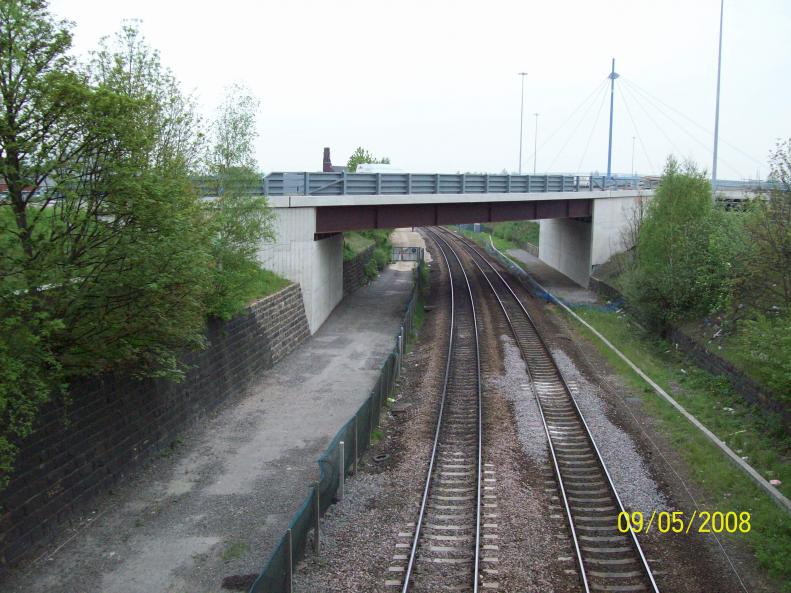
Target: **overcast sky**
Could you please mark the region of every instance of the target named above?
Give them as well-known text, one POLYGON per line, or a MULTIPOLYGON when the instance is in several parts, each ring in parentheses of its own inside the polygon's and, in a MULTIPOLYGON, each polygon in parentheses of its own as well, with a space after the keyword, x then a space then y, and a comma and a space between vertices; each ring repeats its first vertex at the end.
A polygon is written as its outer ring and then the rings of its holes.
MULTIPOLYGON (((204 2, 173 0, 52 0, 52 12, 75 22, 75 52, 84 55, 128 18, 142 19, 142 31, 188 91, 195 91, 207 113, 219 101, 227 84, 244 81, 260 99, 258 158, 263 171, 320 169, 323 146, 331 147, 334 164, 343 164, 358 144, 411 172, 515 172, 519 162, 520 71, 526 71, 523 173, 533 171, 534 113, 539 112, 537 173, 606 171, 609 90, 602 87, 614 56, 620 78, 616 82, 613 172, 630 173, 634 140, 637 173, 658 172, 669 153, 691 158, 710 171, 714 120, 719 0, 591 0, 443 2, 428 0, 318 2, 309 0, 204 2)), ((725 0, 719 177, 737 179, 768 173, 767 155, 777 139, 791 137, 791 42, 791 3, 787 0, 725 0)))

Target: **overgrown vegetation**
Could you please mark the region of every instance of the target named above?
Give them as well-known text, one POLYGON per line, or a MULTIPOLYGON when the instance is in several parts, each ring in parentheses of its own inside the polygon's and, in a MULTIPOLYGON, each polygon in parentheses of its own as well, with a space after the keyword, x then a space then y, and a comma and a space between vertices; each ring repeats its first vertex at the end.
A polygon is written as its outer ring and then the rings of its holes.
POLYGON ((495 236, 509 242, 521 248, 528 243, 538 247, 540 226, 538 222, 532 221, 512 221, 506 222, 494 223, 485 227, 495 236))
POLYGON ((208 131, 197 114, 193 98, 182 93, 174 75, 160 64, 158 53, 147 46, 134 23, 128 24, 113 38, 106 38, 85 64, 70 56, 72 24, 52 18, 45 2, 33 0, 1 0, 0 5, 0 101, 0 179, 8 188, 0 197, 0 485, 6 484, 19 441, 31 432, 38 409, 54 394, 63 393, 72 378, 112 370, 177 380, 183 374, 178 355, 185 349, 203 347, 206 315, 230 316, 258 292, 280 283, 256 266, 254 246, 271 235, 270 215, 264 199, 243 197, 235 181, 256 175, 251 149, 255 102, 237 88, 231 90, 208 131), (193 183, 196 174, 211 175, 217 185, 216 201, 201 200, 193 183))
POLYGON ((710 182, 694 165, 669 159, 660 184, 636 233, 636 244, 629 257, 618 260, 623 269, 617 281, 623 291, 631 310, 644 324, 660 333, 670 326, 696 319, 716 319, 717 330, 709 340, 721 347, 727 343, 724 353, 786 403, 791 403, 791 343, 788 337, 791 324, 791 166, 791 145, 791 141, 779 144, 772 158, 772 176, 781 186, 770 194, 752 199, 744 211, 728 211, 713 203, 710 182))
POLYGON ((351 232, 344 233, 344 260, 348 262, 373 244, 374 248, 371 259, 367 263, 364 269, 368 278, 374 278, 390 261, 392 246, 389 238, 392 231, 383 229, 375 229, 371 230, 351 232))

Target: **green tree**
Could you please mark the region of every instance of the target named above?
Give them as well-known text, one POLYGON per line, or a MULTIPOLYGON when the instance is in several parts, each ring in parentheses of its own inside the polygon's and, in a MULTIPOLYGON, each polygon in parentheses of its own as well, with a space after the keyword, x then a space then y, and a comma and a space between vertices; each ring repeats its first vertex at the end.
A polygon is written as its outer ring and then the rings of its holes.
POLYGON ((636 252, 635 266, 623 280, 626 296, 648 322, 661 328, 672 322, 694 316, 706 314, 725 305, 730 297, 729 289, 738 246, 741 242, 739 225, 722 210, 713 206, 711 198, 711 187, 706 175, 690 163, 680 164, 671 157, 667 162, 661 181, 640 228, 636 252))
POLYGON ((208 226, 212 236, 210 245, 213 262, 211 290, 208 297, 208 307, 211 314, 227 319, 244 307, 254 295, 263 273, 257 261, 257 253, 261 243, 274 238, 273 215, 265 197, 250 193, 261 185, 261 175, 257 169, 254 144, 256 136, 256 114, 260 101, 243 85, 235 84, 229 88, 212 124, 210 132, 211 136, 206 157, 206 167, 213 200, 207 201, 208 226))
POLYGON ((9 189, 0 200, 0 401, 0 470, 5 479, 11 469, 16 442, 30 432, 38 408, 73 376, 115 369, 133 369, 139 374, 179 376, 178 351, 202 345, 208 260, 204 215, 192 188, 183 154, 163 139, 157 116, 167 111, 156 92, 144 92, 148 74, 134 79, 139 88, 123 85, 131 80, 120 72, 132 64, 121 50, 101 62, 106 70, 80 68, 68 54, 71 44, 70 23, 52 19, 45 2, 34 0, 1 0, 0 5, 0 95, 3 105, 0 115, 0 177, 9 189))
POLYGON ((791 311, 791 139, 778 143, 770 158, 771 172, 770 178, 778 185, 767 195, 759 196, 751 202, 746 221, 750 249, 746 251, 745 277, 739 288, 740 301, 749 303, 760 312, 791 311))
POLYGON ((146 120, 139 123, 155 130, 155 145, 151 155, 153 165, 164 165, 170 162, 180 162, 191 171, 198 169, 203 155, 205 136, 202 119, 197 113, 195 97, 182 92, 178 81, 172 71, 162 66, 159 53, 148 45, 139 27, 139 20, 129 20, 124 23, 119 31, 112 37, 102 37, 97 50, 92 52, 87 75, 94 84, 107 86, 120 94, 148 102, 149 110, 144 113, 146 120))
POLYGON ((365 149, 359 146, 350 157, 347 163, 347 170, 350 172, 355 172, 360 164, 369 163, 376 163, 389 164, 390 160, 387 156, 381 159, 377 159, 365 149))

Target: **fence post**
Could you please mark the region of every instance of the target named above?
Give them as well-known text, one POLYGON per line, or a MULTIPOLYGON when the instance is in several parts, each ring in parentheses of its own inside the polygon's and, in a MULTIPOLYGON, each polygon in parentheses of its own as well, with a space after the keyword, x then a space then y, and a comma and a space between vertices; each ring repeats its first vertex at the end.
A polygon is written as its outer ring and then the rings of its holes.
POLYGON ((342 501, 345 493, 345 462, 344 441, 339 441, 339 484, 338 493, 337 497, 338 501, 342 501))
POLYGON ((303 179, 304 185, 304 190, 303 194, 307 196, 308 194, 309 196, 309 174, 308 172, 304 172, 304 181, 303 179))
POLYGON ((376 176, 376 195, 381 194, 381 173, 377 173, 376 176))
POLYGON ((315 556, 319 557, 320 547, 320 481, 314 482, 314 494, 315 492, 314 500, 315 504, 314 509, 315 514, 314 529, 314 550, 315 556))
POLYGON ((352 474, 356 475, 357 471, 358 459, 358 418, 357 413, 355 413, 354 420, 354 425, 353 448, 353 469, 352 474))
POLYGON ((287 580, 286 584, 287 588, 287 593, 293 593, 293 548, 292 531, 290 527, 287 531, 287 580))

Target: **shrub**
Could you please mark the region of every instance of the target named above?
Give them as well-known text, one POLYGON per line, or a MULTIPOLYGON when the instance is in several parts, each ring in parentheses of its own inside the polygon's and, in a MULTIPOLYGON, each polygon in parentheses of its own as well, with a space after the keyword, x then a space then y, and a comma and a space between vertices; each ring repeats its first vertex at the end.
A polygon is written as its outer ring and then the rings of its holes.
POLYGON ((634 268, 625 274, 623 280, 624 293, 631 304, 646 323, 660 329, 664 328, 670 323, 697 316, 705 315, 726 305, 730 298, 730 287, 742 238, 742 227, 740 220, 713 205, 711 187, 707 177, 690 163, 680 165, 671 157, 668 161, 660 184, 639 232, 634 268))

